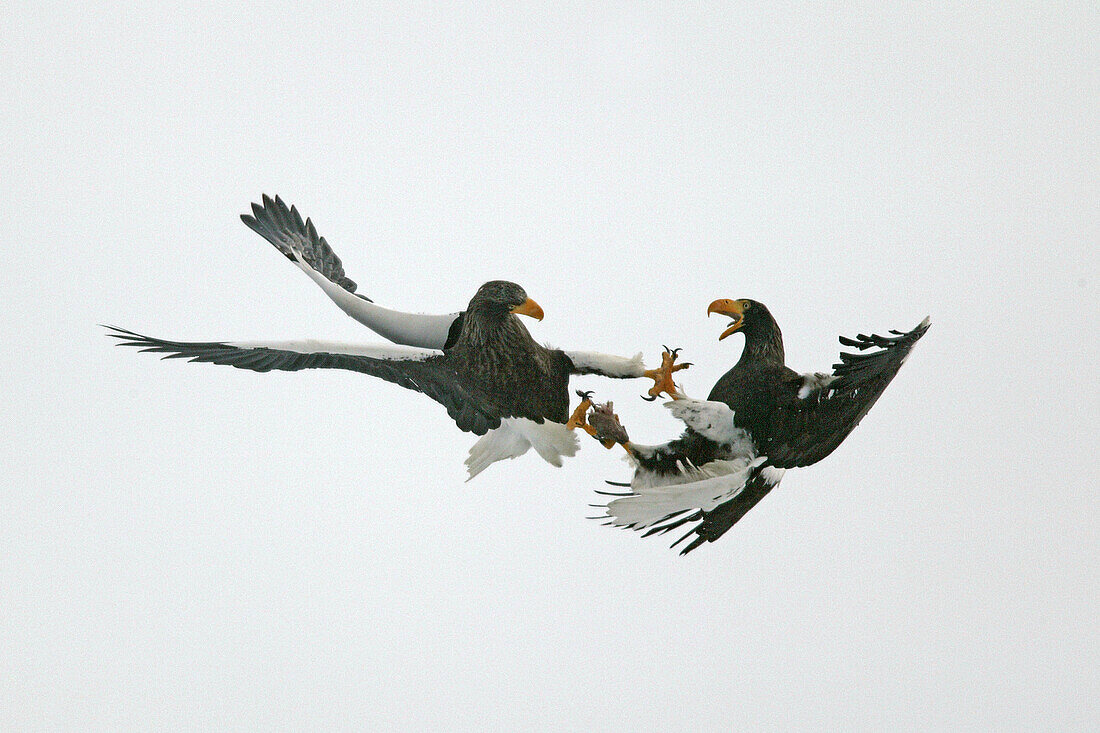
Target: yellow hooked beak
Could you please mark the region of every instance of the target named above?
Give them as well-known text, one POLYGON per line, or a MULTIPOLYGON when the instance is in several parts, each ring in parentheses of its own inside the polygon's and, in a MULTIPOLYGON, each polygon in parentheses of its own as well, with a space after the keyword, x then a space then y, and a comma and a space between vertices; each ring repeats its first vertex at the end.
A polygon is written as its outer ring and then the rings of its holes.
POLYGON ((713 313, 729 316, 735 319, 733 323, 718 337, 720 341, 739 329, 744 325, 743 314, 743 308, 740 302, 736 300, 726 299, 720 299, 712 302, 708 308, 707 312, 708 316, 713 313))
POLYGON ((514 307, 510 311, 512 314, 528 316, 540 321, 544 318, 544 313, 541 307, 533 300, 528 298, 524 303, 514 307))

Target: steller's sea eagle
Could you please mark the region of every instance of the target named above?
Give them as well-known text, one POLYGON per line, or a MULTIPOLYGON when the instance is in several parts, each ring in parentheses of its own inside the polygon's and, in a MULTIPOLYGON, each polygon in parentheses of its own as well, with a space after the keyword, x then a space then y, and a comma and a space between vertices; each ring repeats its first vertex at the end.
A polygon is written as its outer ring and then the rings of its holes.
POLYGON ((261 372, 327 368, 359 371, 423 393, 442 404, 460 429, 482 436, 471 449, 466 462, 470 479, 496 460, 517 457, 532 447, 548 462, 560 467, 562 457, 575 454, 578 442, 566 424, 569 417, 568 380, 574 374, 596 374, 614 378, 650 377, 658 384, 669 379, 660 369, 645 370, 640 353, 632 358, 547 348, 537 343, 516 315, 542 319, 543 311, 518 284, 506 281, 488 281, 477 290, 464 311, 441 315, 411 314, 383 308, 355 292, 357 285, 344 274, 342 263, 308 218, 304 222, 296 208, 265 195, 242 220, 306 273, 346 313, 399 346, 367 346, 318 341, 254 342, 180 342, 151 337, 117 327, 106 327, 121 344, 192 361, 208 362, 261 372))
MULTIPOLYGON (((617 497, 605 504, 607 525, 644 531, 646 536, 689 525, 690 529, 673 546, 694 535, 681 554, 719 538, 779 483, 786 469, 811 465, 829 455, 851 432, 883 392, 930 325, 928 317, 906 334, 891 330, 892 337, 859 335, 856 339, 840 337, 841 344, 861 351, 877 347, 873 353, 842 353, 831 374, 799 374, 786 366, 781 331, 767 308, 753 299, 713 301, 707 311, 735 318, 718 340, 737 332, 745 334, 744 349, 738 362, 717 381, 706 400, 691 399, 674 389, 666 407, 688 427, 680 437, 664 445, 644 446, 631 443, 608 408, 591 411, 587 431, 606 444, 623 444, 636 470, 624 493, 598 492, 617 497)), ((666 364, 676 356, 666 351, 666 364)))

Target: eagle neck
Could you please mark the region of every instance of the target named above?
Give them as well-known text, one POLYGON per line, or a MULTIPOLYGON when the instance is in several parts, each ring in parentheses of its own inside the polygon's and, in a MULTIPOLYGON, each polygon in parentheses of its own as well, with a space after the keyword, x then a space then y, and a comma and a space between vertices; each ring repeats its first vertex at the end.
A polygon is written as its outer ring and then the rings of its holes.
POLYGON ((785 365, 785 356, 782 335, 777 323, 771 322, 752 329, 745 331, 745 345, 738 365, 764 365, 781 367, 785 365))
POLYGON ((506 313, 502 315, 483 311, 479 309, 470 309, 464 321, 460 338, 471 348, 497 347, 502 344, 521 346, 533 341, 529 333, 516 316, 506 313))

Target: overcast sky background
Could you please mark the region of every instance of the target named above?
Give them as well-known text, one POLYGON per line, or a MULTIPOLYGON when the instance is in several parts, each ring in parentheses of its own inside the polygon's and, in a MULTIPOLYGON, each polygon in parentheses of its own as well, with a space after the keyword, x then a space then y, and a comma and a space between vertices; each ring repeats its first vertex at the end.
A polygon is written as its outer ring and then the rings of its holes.
MULTIPOLYGON (((811 5, 512 4, 477 10, 448 4, 119 6, 14 2, 0 35, 0 205, 4 219, 3 438, 0 450, 0 729, 367 728, 460 730, 1003 729, 1097 729, 1098 711, 1098 343, 1100 16, 1095 3, 995 3, 985 10, 910 4, 811 5), (865 421, 826 462, 794 472, 722 540, 681 559, 660 540, 609 529, 585 518, 603 479, 629 476, 618 455, 591 444, 559 470, 531 455, 493 467, 466 485, 462 461, 471 443, 430 399, 351 372, 259 374, 112 349, 98 322, 174 339, 313 338, 379 341, 336 309, 313 283, 237 219, 261 193, 279 194, 316 222, 366 296, 401 310, 458 311, 485 279, 517 280, 547 312, 530 330, 543 343, 657 358, 662 343, 685 348, 684 389, 701 397, 740 354, 741 337, 716 342, 727 321, 704 317, 713 298, 753 297, 766 303, 783 328, 791 367, 823 371, 836 360, 837 335, 911 327, 928 314, 934 326, 865 421)), ((643 384, 583 381, 614 402, 636 441, 663 442, 680 429, 661 407, 638 400, 643 384)))

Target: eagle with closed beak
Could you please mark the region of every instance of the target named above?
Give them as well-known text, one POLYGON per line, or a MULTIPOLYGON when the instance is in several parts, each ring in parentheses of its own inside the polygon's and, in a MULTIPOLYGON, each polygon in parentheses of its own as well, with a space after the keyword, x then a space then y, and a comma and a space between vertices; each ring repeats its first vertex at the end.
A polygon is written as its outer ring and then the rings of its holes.
POLYGON ((119 344, 176 358, 227 365, 259 372, 324 368, 350 370, 373 376, 423 394, 443 405, 459 429, 479 435, 466 461, 470 479, 498 460, 517 457, 532 448, 549 463, 560 467, 563 457, 574 455, 579 445, 567 424, 570 415, 568 383, 572 375, 595 374, 613 378, 652 378, 656 384, 668 380, 662 369, 646 370, 640 354, 627 358, 598 353, 547 348, 537 343, 517 316, 542 320, 544 311, 517 283, 501 280, 486 282, 476 291, 463 311, 439 315, 407 313, 383 308, 356 291, 358 285, 346 276, 340 259, 308 218, 303 220, 296 208, 265 195, 242 220, 311 278, 347 314, 397 345, 346 344, 315 340, 256 342, 232 341, 186 342, 155 338, 113 326, 106 327, 119 344))

